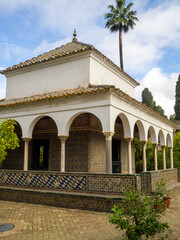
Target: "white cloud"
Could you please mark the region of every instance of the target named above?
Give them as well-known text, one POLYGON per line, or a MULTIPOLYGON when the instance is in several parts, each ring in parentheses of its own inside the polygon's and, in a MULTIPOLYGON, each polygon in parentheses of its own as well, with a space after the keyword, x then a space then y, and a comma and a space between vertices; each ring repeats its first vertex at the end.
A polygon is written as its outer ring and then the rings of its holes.
POLYGON ((40 43, 40 45, 35 48, 31 54, 32 56, 33 57, 46 52, 51 50, 64 44, 66 44, 66 43, 71 41, 71 40, 66 38, 66 39, 61 40, 59 41, 53 42, 49 42, 45 40, 40 43))
MULTIPOLYGON (((63 0, 53 0, 49 1, 39 0, 7 0, 5 1, 0 1, 0 9, 6 12, 11 11, 15 12, 19 9, 26 9, 27 11, 25 18, 29 18, 29 21, 36 20, 37 29, 38 28, 57 34, 57 32, 63 37, 68 39, 68 41, 72 39, 72 33, 74 28, 77 27, 78 40, 93 44, 101 51, 116 63, 119 65, 118 34, 112 34, 105 28, 104 14, 109 11, 107 7, 110 4, 114 4, 115 0, 85 0, 71 0, 67 1, 63 0)), ((123 36, 124 63, 125 69, 131 74, 135 75, 142 74, 154 67, 158 65, 158 61, 161 60, 165 51, 164 47, 169 47, 179 49, 180 43, 180 18, 177 17, 180 11, 180 5, 178 0, 164 1, 158 1, 158 4, 152 5, 150 1, 144 0, 142 5, 142 0, 136 0, 133 8, 138 10, 137 15, 140 21, 137 24, 133 31, 131 30, 123 36), (150 3, 152 8, 147 8, 148 1, 150 3)), ((41 50, 48 51, 52 45, 52 47, 56 46, 57 43, 61 44, 61 41, 57 41, 49 43, 47 40, 43 40, 35 49, 23 49, 14 48, 20 52, 20 56, 28 57, 34 53, 35 55, 41 53, 41 50)), ((10 58, 13 54, 17 56, 13 49, 7 45, 6 55, 10 58)))
POLYGON ((133 31, 132 30, 126 35, 124 35, 124 53, 125 63, 126 69, 132 73, 143 73, 148 70, 157 65, 159 60, 162 59, 166 47, 173 49, 180 49, 180 18, 175 17, 180 13, 180 6, 179 1, 175 1, 165 1, 153 8, 150 8, 142 13, 138 15, 139 21, 133 31))
POLYGON ((165 111, 165 113, 169 116, 170 114, 174 114, 175 96, 175 87, 178 77, 178 73, 173 73, 169 75, 162 72, 163 71, 159 68, 153 68, 148 72, 142 80, 141 85, 136 88, 136 98, 141 101, 141 94, 144 88, 148 88, 151 91, 155 101, 156 101, 156 104, 161 106, 165 111))
POLYGON ((2 56, 1 57, 6 61, 8 61, 12 59, 12 58, 16 58, 16 63, 13 64, 19 63, 17 62, 20 61, 28 56, 31 51, 29 50, 31 49, 27 49, 21 46, 16 45, 16 44, 6 42, 2 44, 1 45, 0 47, 2 56))

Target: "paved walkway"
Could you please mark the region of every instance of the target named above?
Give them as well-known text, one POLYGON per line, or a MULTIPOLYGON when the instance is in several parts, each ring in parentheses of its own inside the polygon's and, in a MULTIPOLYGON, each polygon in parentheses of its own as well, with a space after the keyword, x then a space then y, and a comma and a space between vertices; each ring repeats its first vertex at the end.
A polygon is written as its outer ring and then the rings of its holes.
MULTIPOLYGON (((0 233, 0 240, 53 240, 115 240, 122 239, 121 234, 115 227, 108 222, 109 213, 103 213, 80 210, 60 208, 56 207, 45 206, 21 203, 9 202, 4 201, 0 201, 0 223, 11 223, 15 225, 14 229, 8 232, 0 233)), ((173 232, 170 236, 170 239, 175 240, 175 239, 180 240, 180 196, 179 196, 172 200, 170 208, 166 210, 166 214, 162 219, 167 221, 170 225, 173 232)))

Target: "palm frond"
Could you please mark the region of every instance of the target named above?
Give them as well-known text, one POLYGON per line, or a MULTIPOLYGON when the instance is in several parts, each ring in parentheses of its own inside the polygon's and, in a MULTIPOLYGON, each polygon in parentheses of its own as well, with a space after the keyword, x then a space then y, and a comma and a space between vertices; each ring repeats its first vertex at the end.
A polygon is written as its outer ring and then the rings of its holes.
POLYGON ((120 12, 122 11, 124 6, 125 6, 126 2, 126 0, 116 0, 116 4, 117 8, 121 11, 120 12))

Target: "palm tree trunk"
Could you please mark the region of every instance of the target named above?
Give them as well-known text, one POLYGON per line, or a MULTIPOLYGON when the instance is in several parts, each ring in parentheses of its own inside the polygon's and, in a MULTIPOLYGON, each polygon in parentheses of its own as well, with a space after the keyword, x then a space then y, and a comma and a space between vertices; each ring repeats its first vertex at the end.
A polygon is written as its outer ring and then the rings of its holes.
POLYGON ((122 26, 120 23, 119 34, 119 47, 120 61, 120 67, 123 71, 124 68, 123 67, 123 58, 122 43, 122 26))

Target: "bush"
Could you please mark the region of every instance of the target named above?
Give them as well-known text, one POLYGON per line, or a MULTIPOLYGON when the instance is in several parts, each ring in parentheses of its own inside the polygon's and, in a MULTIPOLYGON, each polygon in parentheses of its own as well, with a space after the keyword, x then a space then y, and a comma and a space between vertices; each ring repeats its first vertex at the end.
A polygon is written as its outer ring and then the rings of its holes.
POLYGON ((14 131, 15 129, 15 125, 17 124, 15 120, 9 119, 7 120, 1 120, 0 125, 0 164, 1 166, 2 162, 5 158, 7 154, 7 150, 13 150, 18 147, 19 147, 19 140, 17 135, 14 131))
POLYGON ((164 239, 168 237, 168 233, 171 232, 169 228, 168 223, 159 221, 165 209, 162 207, 162 202, 159 198, 155 200, 154 197, 150 196, 143 195, 135 191, 134 187, 129 186, 125 194, 125 198, 122 204, 118 206, 116 205, 112 208, 113 214, 110 214, 109 219, 110 223, 116 225, 116 228, 120 230, 126 230, 124 235, 127 239, 132 240, 139 240, 143 237, 149 238, 153 237, 157 234, 160 234, 160 239, 164 239), (158 211, 156 210, 158 205, 158 211))

